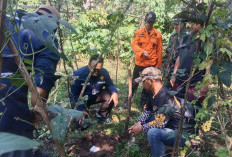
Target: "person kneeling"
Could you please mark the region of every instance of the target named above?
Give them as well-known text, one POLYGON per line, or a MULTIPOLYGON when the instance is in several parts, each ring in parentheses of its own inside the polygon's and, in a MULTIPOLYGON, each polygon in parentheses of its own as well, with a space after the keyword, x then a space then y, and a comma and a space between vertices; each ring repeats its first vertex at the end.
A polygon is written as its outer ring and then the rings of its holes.
MULTIPOLYGON (((161 81, 162 80, 161 71, 154 67, 149 67, 144 69, 140 75, 141 76, 134 81, 139 82, 137 83, 143 82, 143 87, 149 91, 148 101, 144 108, 143 114, 138 118, 138 122, 129 128, 129 133, 134 136, 136 136, 142 132, 147 132, 147 136, 151 151, 153 157, 159 157, 165 155, 165 146, 173 146, 175 141, 175 135, 176 137, 175 129, 177 129, 179 120, 181 115, 180 112, 181 105, 180 104, 176 97, 169 94, 169 90, 165 87, 163 85, 161 81)), ((185 139, 181 137, 179 146, 184 146, 185 142, 185 139)))
MULTIPOLYGON (((103 62, 104 62, 103 58, 100 58, 98 63, 93 72, 88 82, 85 90, 83 94, 83 96, 88 95, 87 105, 88 109, 93 104, 101 103, 101 106, 99 110, 95 115, 96 118, 103 122, 108 123, 111 121, 108 117, 114 105, 116 108, 118 101, 118 92, 114 84, 109 75, 109 72, 104 68, 103 67, 103 62)), ((74 83, 71 87, 71 99, 72 107, 74 108, 77 103, 78 98, 84 85, 85 81, 89 75, 90 71, 94 66, 99 56, 99 54, 95 54, 93 55, 92 55, 87 66, 82 67, 75 71, 73 77, 75 82, 74 83)), ((82 105, 77 106, 77 110, 82 111, 86 111, 85 104, 80 104, 82 105)))

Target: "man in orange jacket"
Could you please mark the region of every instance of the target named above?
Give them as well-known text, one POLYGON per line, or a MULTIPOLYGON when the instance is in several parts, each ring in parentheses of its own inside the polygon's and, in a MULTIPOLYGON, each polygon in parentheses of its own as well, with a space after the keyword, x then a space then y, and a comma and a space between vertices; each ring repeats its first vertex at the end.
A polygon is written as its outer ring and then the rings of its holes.
MULTIPOLYGON (((145 15, 145 27, 143 27, 137 30, 136 31, 133 38, 132 43, 132 48, 135 53, 135 65, 133 74, 132 91, 132 98, 133 98, 136 92, 139 84, 134 81, 135 78, 139 77, 139 73, 144 69, 148 67, 154 67, 158 68, 162 66, 162 34, 156 29, 153 26, 156 21, 156 15, 153 11, 149 12, 145 15)), ((141 96, 140 104, 142 108, 145 105, 146 101, 147 93, 145 89, 143 89, 141 96)), ((124 108, 126 108, 128 98, 127 97, 124 104, 124 108)))

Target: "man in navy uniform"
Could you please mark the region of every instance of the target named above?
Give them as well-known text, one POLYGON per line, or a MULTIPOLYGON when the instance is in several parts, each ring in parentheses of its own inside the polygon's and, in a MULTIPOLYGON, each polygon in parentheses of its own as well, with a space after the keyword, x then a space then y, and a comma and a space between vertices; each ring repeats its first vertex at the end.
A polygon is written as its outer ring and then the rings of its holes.
MULTIPOLYGON (((99 110, 96 114, 95 116, 101 121, 106 122, 110 122, 110 120, 108 117, 114 105, 116 107, 118 103, 118 95, 117 90, 113 82, 110 77, 108 72, 103 66, 104 61, 103 58, 100 58, 99 62, 95 68, 93 73, 87 85, 85 90, 83 96, 88 95, 87 107, 89 108, 91 104, 101 103, 101 106, 99 110)), ((96 54, 92 55, 87 66, 82 67, 74 72, 74 74, 73 78, 75 79, 75 83, 71 87, 71 97, 72 107, 74 108, 77 103, 78 102, 76 102, 79 96, 86 79, 88 76, 92 67, 95 65, 96 61, 99 56, 99 54, 96 54)), ((77 106, 77 110, 84 111, 86 111, 85 104, 80 104, 82 105, 77 106)))
MULTIPOLYGON (((32 115, 29 109, 28 104, 28 86, 24 84, 19 86, 12 84, 12 79, 16 77, 20 74, 19 68, 16 63, 12 54, 8 46, 6 46, 2 53, 2 65, 1 82, 7 86, 5 88, 0 90, 0 132, 6 132, 15 134, 27 137, 33 140, 33 132, 34 128, 32 115)), ((7 17, 6 19, 6 25, 10 27, 10 32, 12 32, 12 38, 16 47, 18 50, 21 58, 31 60, 35 71, 34 77, 34 81, 37 87, 37 90, 40 96, 45 99, 47 98, 49 93, 55 82, 59 77, 55 75, 56 67, 60 59, 61 58, 45 46, 42 43, 36 36, 33 31, 26 29, 21 30, 17 32, 13 27, 17 27, 20 28, 20 22, 15 17, 15 23, 11 23, 7 17)), ((38 8, 36 12, 38 15, 45 14, 52 14, 60 18, 60 14, 55 8, 51 6, 43 5, 38 8)), ((24 151, 16 151, 8 153, 2 155, 2 157, 14 156, 15 157, 29 157, 33 156, 32 150, 28 150, 24 151)), ((58 49, 58 40, 53 33, 54 39, 54 43, 58 49)), ((35 98, 31 97, 31 102, 34 103, 35 98)), ((19 78, 24 79, 21 77, 17 77, 19 78)), ((22 21, 24 20, 22 17, 22 21)))

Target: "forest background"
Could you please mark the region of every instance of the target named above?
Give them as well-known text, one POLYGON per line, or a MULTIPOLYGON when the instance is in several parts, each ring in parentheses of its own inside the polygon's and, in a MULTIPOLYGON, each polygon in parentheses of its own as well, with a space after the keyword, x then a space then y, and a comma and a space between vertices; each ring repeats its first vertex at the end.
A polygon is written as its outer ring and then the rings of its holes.
MULTIPOLYGON (((128 4, 128 1, 116 0, 55 0, 35 0, 31 1, 23 0, 10 0, 8 6, 9 12, 19 9, 23 9, 29 12, 33 12, 35 8, 42 4, 49 3, 57 8, 61 13, 61 18, 69 22, 74 28, 79 35, 72 33, 63 26, 58 36, 60 40, 60 49, 68 59, 59 62, 57 74, 63 75, 51 92, 47 105, 51 105, 58 104, 66 109, 70 108, 69 93, 70 80, 74 70, 88 63, 89 55, 102 52, 106 60, 105 66, 109 71, 114 82, 119 90, 119 105, 121 107, 128 91, 128 84, 127 77, 128 69, 133 69, 134 63, 134 53, 131 47, 131 43, 135 30, 144 25, 144 15, 149 11, 154 11, 157 16, 157 23, 153 26, 162 32, 163 45, 164 49, 163 55, 164 59, 167 58, 166 49, 169 37, 173 31, 173 26, 172 21, 175 14, 186 8, 193 9, 202 1, 166 0, 144 1, 134 0, 127 11, 123 12, 128 4), (123 13, 123 18, 120 17, 123 13)), ((205 76, 204 81, 198 84, 198 88, 206 84, 210 83, 210 91, 196 117, 197 125, 201 131, 200 136, 191 136, 192 139, 198 141, 198 145, 191 147, 190 143, 185 148, 180 150, 182 155, 191 156, 231 156, 232 140, 232 104, 231 99, 232 47, 232 38, 231 34, 232 22, 232 2, 229 0, 204 0, 206 9, 212 9, 208 22, 205 26, 200 35, 202 41, 206 43, 205 52, 196 56, 195 55, 194 66, 203 69, 210 68, 212 74, 205 76), (215 37, 217 48, 216 56, 213 52, 213 45, 209 39, 211 35, 215 37), (205 61, 199 62, 200 58, 205 61)), ((65 136, 59 136, 59 140, 64 146, 65 151, 70 156, 74 156, 84 151, 79 143, 83 138, 88 140, 89 136, 99 135, 99 130, 101 135, 119 137, 118 141, 112 149, 115 156, 150 156, 148 144, 145 135, 139 135, 135 141, 123 137, 122 133, 125 129, 125 123, 127 115, 126 111, 120 111, 115 109, 112 114, 113 123, 108 126, 103 125, 99 126, 94 125, 84 131, 77 130, 71 127, 65 132, 65 136)), ((37 130, 39 134, 38 139, 41 148, 45 150, 52 150, 54 156, 59 156, 59 151, 54 147, 51 139, 53 137, 46 126, 40 125, 37 130)), ((132 105, 130 125, 134 123, 142 111, 139 107, 139 101, 140 97, 138 93, 132 105)), ((207 14, 202 11, 202 18, 206 18, 207 14)), ((58 128, 57 135, 61 132, 58 128)), ((9 146, 5 144, 3 149, 9 146)))

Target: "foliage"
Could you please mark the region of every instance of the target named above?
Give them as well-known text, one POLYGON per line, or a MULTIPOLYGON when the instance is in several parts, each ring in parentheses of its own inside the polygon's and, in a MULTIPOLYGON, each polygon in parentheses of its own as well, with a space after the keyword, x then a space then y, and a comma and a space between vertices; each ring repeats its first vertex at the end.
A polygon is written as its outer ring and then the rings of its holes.
POLYGON ((79 111, 71 109, 66 109, 62 107, 57 105, 52 105, 54 106, 49 106, 48 110, 52 112, 53 113, 57 114, 51 121, 51 125, 53 132, 53 138, 55 139, 59 139, 60 141, 60 142, 64 143, 66 133, 66 129, 71 118, 73 118, 81 120, 84 122, 84 128, 88 126, 86 125, 93 123, 88 119, 86 119, 82 120, 83 114, 81 111, 79 111))
POLYGON ((25 137, 3 132, 0 132, 0 155, 1 155, 8 152, 19 150, 26 150, 31 149, 39 145, 39 143, 35 141, 25 137))

